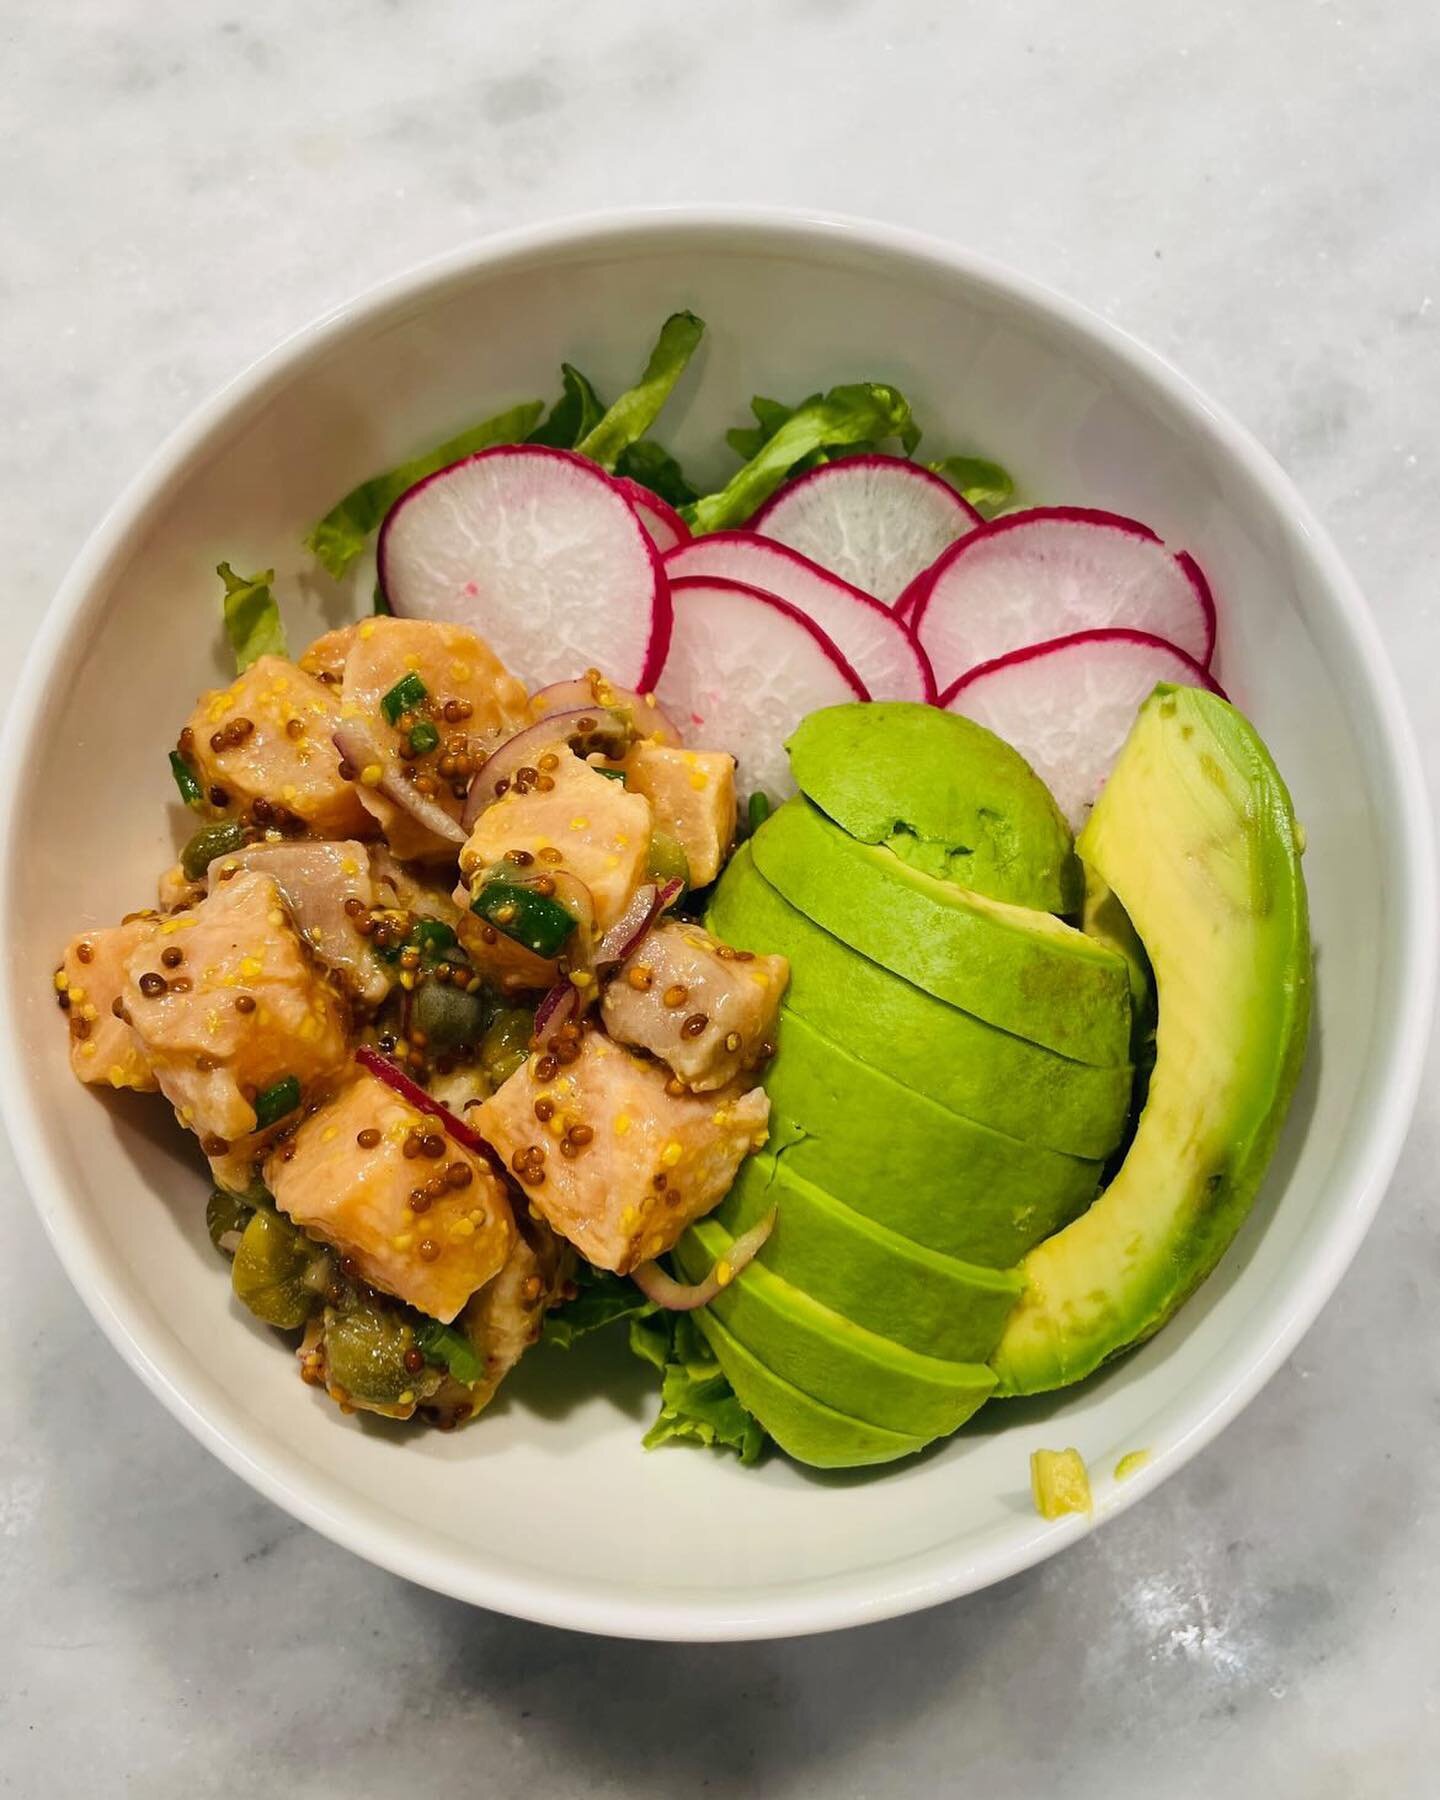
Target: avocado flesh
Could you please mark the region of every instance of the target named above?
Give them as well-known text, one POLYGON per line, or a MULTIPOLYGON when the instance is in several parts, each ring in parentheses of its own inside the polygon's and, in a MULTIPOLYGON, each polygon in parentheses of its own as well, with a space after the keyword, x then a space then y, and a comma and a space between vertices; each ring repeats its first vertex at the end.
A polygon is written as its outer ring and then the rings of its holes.
MULTIPOLYGON (((979 1407, 995 1388, 995 1375, 984 1362, 956 1362, 918 1353, 864 1328, 812 1298, 753 1261, 724 1288, 708 1309, 732 1336, 780 1378, 827 1406, 884 1429, 927 1440, 952 1432, 979 1407)), ((733 1250, 734 1238, 710 1217, 693 1224, 672 1253, 689 1281, 698 1281, 733 1250)))
POLYGON ((772 1207, 777 1211, 773 1229, 755 1263, 857 1324, 921 1354, 959 1362, 985 1362, 993 1352, 1022 1287, 1017 1273, 980 1267, 927 1249, 869 1220, 789 1170, 784 1159, 753 1155, 742 1164, 736 1183, 712 1217, 735 1238, 759 1222, 772 1207))
POLYGON ((1016 750, 975 722, 930 705, 896 701, 826 707, 806 716, 787 743, 792 772, 801 791, 851 837, 871 845, 886 845, 911 866, 991 898, 1054 913, 1073 913, 1081 906, 1082 882, 1069 828, 1046 787, 1016 750))
POLYGON ((1221 698, 1198 690, 1161 685, 1146 702, 1081 838, 1080 852, 1122 902, 1149 955, 1158 994, 1157 1058, 1134 1140, 1115 1178, 1083 1216, 1029 1253, 1021 1268, 1027 1287, 992 1360, 1004 1394, 1026 1394, 1067 1385, 1156 1331, 1213 1268, 1247 1213, 1270 1159, 1303 1061, 1310 1007, 1311 963, 1305 890, 1291 799, 1264 745, 1248 722, 1221 698))
POLYGON ((851 1468, 891 1462, 913 1454, 924 1447, 923 1439, 878 1428, 818 1402, 775 1375, 732 1336, 705 1308, 693 1315, 742 1405, 754 1416, 780 1448, 800 1463, 819 1468, 851 1468))
POLYGON ((1066 1056, 1100 1066, 1122 1066, 1129 1061, 1130 1005, 1126 965, 1112 951, 1048 914, 990 899, 917 871, 886 848, 857 843, 801 797, 774 812, 751 840, 755 867, 783 897, 835 937, 923 990, 999 1027, 1066 1056))
POLYGON ((1010 1268, 1035 1244, 1070 1221, 1090 1203, 1098 1187, 1103 1165, 1027 1144, 955 1114, 848 1055, 795 1016, 782 1011, 775 1056, 764 1077, 771 1104, 770 1145, 791 1170, 858 1212, 930 1249, 990 1268, 1010 1268))
POLYGON ((1117 1145, 1125 1128, 1133 1081, 1128 1066, 1101 1068, 1071 1060, 990 1025, 933 996, 849 948, 791 905, 757 872, 748 843, 736 853, 712 896, 706 922, 718 937, 737 948, 786 954, 791 964, 786 1009, 859 1060, 975 1122, 1048 1149, 1103 1161, 1117 1145))

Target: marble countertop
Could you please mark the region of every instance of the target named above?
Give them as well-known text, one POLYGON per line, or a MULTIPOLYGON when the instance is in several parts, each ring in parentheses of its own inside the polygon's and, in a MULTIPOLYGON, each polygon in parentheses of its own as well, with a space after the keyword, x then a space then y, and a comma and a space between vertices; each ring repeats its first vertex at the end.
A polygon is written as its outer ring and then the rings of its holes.
MULTIPOLYGON (((1440 774, 1434 521, 1440 512, 1437 334, 1440 13, 1335 0, 1263 0, 1198 8, 1183 0, 1026 0, 1006 8, 963 0, 697 0, 685 7, 561 0, 332 0, 332 4, 9 0, 0 19, 0 188, 7 198, 0 270, 0 666, 12 672, 71 556, 123 481, 201 397, 285 332, 385 274, 477 234, 536 218, 624 203, 702 199, 792 203, 872 214, 947 234, 1054 283, 1150 340, 1244 418, 1296 476, 1366 585, 1418 721, 1430 777, 1440 774)), ((809 1642, 691 1649, 596 1642, 471 1611, 374 1570, 287 1519, 208 1457, 119 1364, 68 1287, 0 1150, 0 1621, 0 1791, 25 1796, 396 1796, 416 1793, 888 1795, 1251 1796, 1392 1800, 1435 1793, 1440 1745, 1435 1619, 1440 1609, 1440 1370, 1434 1322, 1440 1069, 1432 1055, 1420 1116, 1387 1203, 1350 1276, 1292 1361, 1247 1413, 1163 1491, 1054 1563, 928 1615, 809 1642)))

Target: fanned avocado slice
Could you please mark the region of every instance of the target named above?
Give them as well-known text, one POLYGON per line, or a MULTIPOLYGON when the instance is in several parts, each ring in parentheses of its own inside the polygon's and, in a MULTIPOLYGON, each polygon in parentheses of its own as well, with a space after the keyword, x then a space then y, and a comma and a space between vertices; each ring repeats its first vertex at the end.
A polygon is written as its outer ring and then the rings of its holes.
POLYGON ((1311 952, 1299 840, 1289 794, 1256 730, 1229 704, 1207 691, 1161 685, 1144 705, 1080 839, 1080 854, 1118 896, 1148 953, 1159 999, 1155 1065, 1133 1142, 1114 1180, 1081 1217, 1029 1253, 1021 1267, 1027 1286, 993 1360, 1004 1393, 1027 1394, 1076 1382, 1122 1350, 1152 1335, 1213 1268, 1248 1212, 1272 1154, 1304 1059, 1311 1000, 1311 952))
POLYGON ((914 867, 994 899, 1057 914, 1078 911, 1083 887, 1069 828, 1045 785, 1017 751, 976 722, 929 705, 892 701, 827 707, 806 716, 786 744, 798 788, 850 836, 867 844, 884 845, 914 867))
POLYGON ((1130 1002, 1126 964, 1110 950, 1049 914, 1000 902, 927 875, 883 847, 857 843, 803 798, 795 798, 772 815, 751 840, 755 867, 788 901, 841 941, 932 994, 992 1024, 1071 1058, 1105 1067, 1129 1062, 1130 1002))

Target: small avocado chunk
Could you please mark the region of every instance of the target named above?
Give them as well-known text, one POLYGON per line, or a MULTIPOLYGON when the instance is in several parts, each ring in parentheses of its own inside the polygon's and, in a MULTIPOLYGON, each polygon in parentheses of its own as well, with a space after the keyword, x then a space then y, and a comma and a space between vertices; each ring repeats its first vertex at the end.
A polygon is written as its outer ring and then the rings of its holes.
POLYGON ((1070 1448, 1058 1451, 1041 1449, 1032 1453, 1030 1462, 1032 1493, 1037 1513, 1051 1521, 1070 1514, 1090 1514, 1093 1510, 1093 1500, 1086 1464, 1077 1449, 1070 1448))
MULTIPOLYGON (((860 1326, 791 1285, 753 1261, 726 1286, 708 1308, 732 1335, 776 1374, 820 1402, 887 1430, 926 1440, 952 1432, 979 1407, 994 1389, 994 1373, 983 1363, 961 1363, 917 1353, 860 1326)), ((689 1280, 699 1280, 733 1249, 734 1239, 711 1217, 694 1223, 676 1247, 675 1258, 689 1280)))
POLYGON ((798 788, 843 830, 863 843, 886 846, 912 866, 991 898, 1054 913, 1073 913, 1079 909, 1083 884, 1069 828, 1045 785, 1015 749, 977 723, 927 704, 893 701, 827 707, 809 714, 786 743, 798 788))
POLYGON ((1310 1013, 1311 959, 1306 898, 1291 799, 1258 733, 1231 705, 1207 691, 1161 685, 1144 705, 1079 841, 1082 858, 1118 896, 1143 943, 1153 969, 1159 1006, 1155 1066, 1133 1142, 1114 1180, 1082 1217, 1029 1253, 1022 1268, 1027 1287, 993 1358, 1003 1393, 1026 1394, 1068 1385, 1156 1331, 1214 1267, 1248 1211, 1270 1160, 1303 1061, 1310 1013))
POLYGON ((913 1454, 925 1447, 923 1439, 874 1426, 818 1402, 776 1375, 732 1336, 707 1308, 693 1315, 738 1398, 780 1448, 797 1461, 818 1468, 849 1468, 889 1463, 913 1454))
POLYGON ((930 1250, 860 1214, 788 1169, 786 1160, 761 1155, 748 1159, 714 1219, 736 1238, 753 1226, 773 1207, 776 1221, 756 1260, 763 1267, 859 1325, 925 1355, 963 1362, 984 1361, 992 1354, 1022 1287, 1017 1273, 987 1268, 930 1250))
POLYGON ((1124 1132, 1132 1085, 1129 1066, 1102 1068, 1070 1060, 997 1028, 934 997, 849 948, 793 907, 757 872, 748 843, 734 855, 712 897, 706 923, 726 943, 758 953, 782 951, 792 962, 786 1010, 859 1060, 975 1122, 1044 1148, 1102 1161, 1117 1147, 1124 1132))
POLYGON ((793 1171, 887 1228, 941 1253, 989 1267, 1009 1268, 1036 1243, 1072 1220, 1089 1205, 1099 1185, 1102 1164, 1033 1146, 954 1114, 846 1054, 799 1019, 782 1011, 777 1053, 765 1077, 771 1104, 770 1144, 793 1171))
POLYGON ((788 901, 841 941, 930 993, 998 1027, 1076 1060, 1109 1067, 1129 1063, 1130 996, 1127 967, 1117 954, 1047 913, 996 901, 914 869, 885 847, 858 843, 801 797, 773 813, 751 841, 756 868, 788 901))

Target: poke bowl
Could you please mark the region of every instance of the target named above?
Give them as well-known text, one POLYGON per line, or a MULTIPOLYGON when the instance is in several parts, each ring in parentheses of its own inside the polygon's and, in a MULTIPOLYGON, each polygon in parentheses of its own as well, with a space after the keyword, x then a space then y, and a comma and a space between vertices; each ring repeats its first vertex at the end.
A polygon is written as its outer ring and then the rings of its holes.
POLYGON ((195 1437, 278 1505, 389 1570, 474 1604, 591 1632, 684 1640, 784 1636, 885 1618, 978 1589, 1056 1552, 1172 1474, 1260 1389, 1333 1291, 1385 1191, 1417 1091, 1434 983, 1434 867, 1423 781, 1365 602, 1295 491, 1261 449, 1159 359, 1059 297, 969 254, 876 224, 749 211, 674 210, 552 225, 475 245, 368 294, 280 345, 165 445, 98 529, 51 606, 6 725, 10 768, 45 769, 3 798, 3 1096, 20 1167, 66 1270, 112 1343, 195 1437), (302 1053, 227 1093, 236 1133, 204 1128, 219 1057, 188 1039, 196 921, 251 905, 257 940, 235 945, 240 986, 292 940, 302 1053), (1220 1162, 1189 1171, 1183 1267, 1152 1292, 1144 1220, 1099 1250, 1116 1287, 1083 1317, 1105 1216, 1151 1188, 1164 1108, 1173 1150, 1207 1081, 1232 1112, 1220 1162), (237 810, 228 780, 283 676, 289 641, 345 824, 321 831, 290 784, 237 810), (378 884, 344 903, 362 936, 333 998, 322 938, 274 860, 310 845, 378 884), (373 1158, 433 1172, 373 1242, 338 1224, 337 1134, 373 1158), (367 1283, 388 1307, 413 1380, 368 1408, 335 1372, 367 1283), (516 1270, 541 1338, 482 1384, 464 1302, 516 1270), (724 1032, 648 951, 667 932, 676 955, 723 957, 724 1032), (463 1104, 419 1022, 435 1037, 469 1015, 492 1051, 463 1104), (404 886, 439 838, 462 936, 404 886), (1183 1006, 1224 1014, 1242 1019, 1175 1074, 1183 1006), (1153 771, 1200 734, 1172 833, 1153 771), (107 930, 126 917, 125 982, 96 1016, 107 930), (566 898, 591 809, 607 819, 581 903, 566 898), (513 822, 560 782, 566 818, 547 838, 513 822), (418 638, 473 603, 437 677, 418 638), (931 757, 942 773, 892 805, 877 785, 931 757), (647 787, 642 757, 677 759, 683 805, 647 787), (841 1265, 860 1242, 905 1276, 860 1282, 841 1265), (1138 950, 1098 922, 1111 886, 1134 915, 1138 950), (788 1001, 744 1013, 745 986, 788 971, 788 1001), (555 1092, 589 1078, 598 1111, 555 1119, 555 1092), (920 1334, 924 1297, 964 1291, 963 1307, 920 1334), (1087 613, 1098 567, 1126 605, 1087 613), (306 1391, 274 1328, 300 1328, 306 1391), (998 1128, 1027 1173, 989 1170, 998 1128), (73 1079, 103 1040, 101 1096, 73 1079), (993 1229, 976 1219, 1016 1182, 1020 1196, 993 1229), (467 700, 477 657, 508 667, 467 700), (1065 1194, 1024 1184, 1063 1161, 1065 1194), (1237 861, 1226 822, 1267 849, 1237 861), (976 1191, 952 1232, 947 1193, 976 1191), (1033 1070, 1045 1096, 1015 1114, 1033 1070))

